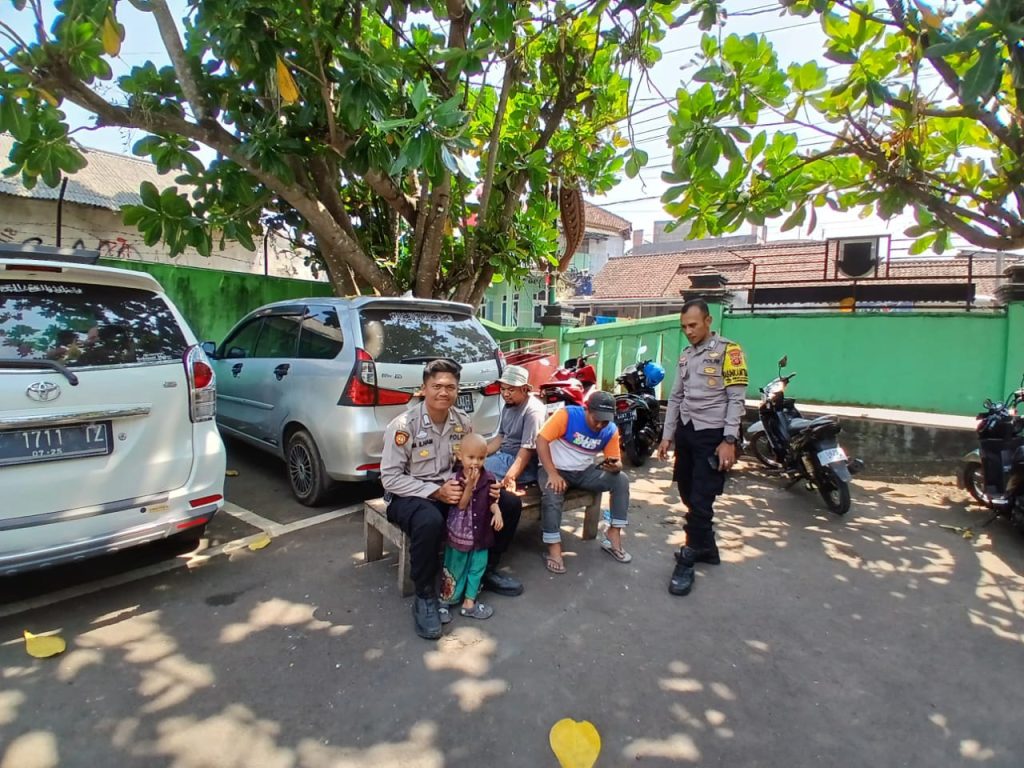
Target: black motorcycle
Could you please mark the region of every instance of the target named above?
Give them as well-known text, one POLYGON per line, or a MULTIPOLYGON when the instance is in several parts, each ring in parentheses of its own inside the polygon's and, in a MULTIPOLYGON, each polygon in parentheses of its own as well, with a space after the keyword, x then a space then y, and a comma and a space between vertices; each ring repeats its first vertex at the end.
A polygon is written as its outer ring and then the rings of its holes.
POLYGON ((1024 530, 1024 417, 1017 414, 1017 406, 1024 402, 1024 377, 1020 387, 1003 402, 984 401, 984 412, 978 414, 977 430, 980 448, 969 453, 963 458, 958 474, 958 485, 966 490, 980 503, 993 511, 993 519, 1003 513, 1016 526, 1024 530))
POLYGON ((802 479, 807 481, 809 488, 816 487, 831 512, 842 515, 848 512, 851 502, 849 484, 854 474, 864 468, 860 459, 848 459, 837 438, 841 428, 838 417, 827 415, 812 419, 803 419, 792 398, 785 397, 785 389, 797 373, 782 374, 788 360, 785 356, 778 361, 779 375, 764 387, 760 388, 761 398, 759 409, 760 420, 749 427, 746 433, 750 451, 766 466, 779 470, 792 478, 788 488, 802 479))
POLYGON ((623 452, 634 466, 642 466, 652 454, 661 439, 662 428, 661 406, 654 389, 664 379, 665 373, 663 368, 652 360, 641 358, 647 350, 647 346, 641 346, 638 351, 639 358, 637 362, 626 367, 615 381, 626 391, 616 395, 616 415, 615 420, 620 432, 620 444, 623 452))

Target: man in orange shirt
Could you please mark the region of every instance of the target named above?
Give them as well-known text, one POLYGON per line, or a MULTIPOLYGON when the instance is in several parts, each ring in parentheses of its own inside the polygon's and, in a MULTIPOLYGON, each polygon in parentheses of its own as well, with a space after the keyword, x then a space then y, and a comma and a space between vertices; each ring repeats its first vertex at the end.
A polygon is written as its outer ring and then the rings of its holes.
POLYGON ((622 470, 618 431, 614 422, 615 400, 610 393, 595 390, 588 398, 586 406, 568 406, 555 412, 542 427, 537 439, 537 451, 540 462, 538 482, 542 490, 541 508, 542 538, 548 549, 545 558, 546 567, 551 573, 562 574, 566 572, 562 554, 560 531, 565 492, 570 488, 578 488, 599 493, 605 491, 610 492, 611 522, 601 548, 621 563, 629 563, 633 557, 622 548, 622 530, 628 523, 629 478, 622 470), (595 465, 595 457, 600 453, 604 454, 603 464, 595 465))

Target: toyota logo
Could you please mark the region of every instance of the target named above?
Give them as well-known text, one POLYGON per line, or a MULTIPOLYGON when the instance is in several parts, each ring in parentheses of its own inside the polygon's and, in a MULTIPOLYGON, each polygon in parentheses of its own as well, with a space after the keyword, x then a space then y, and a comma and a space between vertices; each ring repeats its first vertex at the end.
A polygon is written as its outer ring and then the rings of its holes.
POLYGON ((26 394, 30 399, 41 402, 50 402, 56 400, 61 395, 61 389, 59 385, 49 382, 36 382, 27 387, 26 394))

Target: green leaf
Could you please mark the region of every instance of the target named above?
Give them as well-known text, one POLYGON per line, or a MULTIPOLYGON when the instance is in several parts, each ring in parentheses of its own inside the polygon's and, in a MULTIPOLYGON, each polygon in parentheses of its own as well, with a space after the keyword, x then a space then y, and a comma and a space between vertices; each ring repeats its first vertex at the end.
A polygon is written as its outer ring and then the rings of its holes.
POLYGON ((710 65, 701 69, 693 75, 692 80, 699 82, 718 82, 722 80, 724 76, 724 70, 718 65, 710 65))
POLYGON ((994 42, 988 42, 980 49, 978 60, 963 77, 961 87, 961 98, 969 104, 973 104, 983 97, 986 101, 994 91, 999 81, 1003 64, 1001 53, 994 42))
POLYGON ((414 87, 410 97, 414 108, 419 114, 429 99, 429 93, 425 80, 419 80, 414 87))
POLYGON ((143 181, 140 187, 140 194, 143 203, 148 209, 160 211, 160 193, 152 182, 147 181, 143 181))

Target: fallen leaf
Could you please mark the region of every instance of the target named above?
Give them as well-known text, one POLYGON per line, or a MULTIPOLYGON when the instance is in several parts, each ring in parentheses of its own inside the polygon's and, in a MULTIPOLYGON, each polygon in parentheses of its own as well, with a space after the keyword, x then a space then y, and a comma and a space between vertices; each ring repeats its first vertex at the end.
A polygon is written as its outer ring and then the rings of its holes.
POLYGON ((229 469, 224 473, 228 477, 235 477, 239 476, 239 472, 237 470, 229 469))
POLYGON ((55 635, 39 636, 33 634, 27 630, 24 630, 24 634, 26 649, 29 655, 38 658, 48 658, 63 653, 66 648, 66 644, 63 638, 55 635))
POLYGON ((556 723, 551 729, 549 735, 549 743, 562 768, 593 768, 600 753, 601 741, 597 729, 588 721, 576 721, 569 718, 564 718, 556 723))
POLYGON ((249 543, 247 548, 252 551, 257 551, 265 548, 270 544, 272 540, 270 536, 266 534, 263 534, 249 543))

